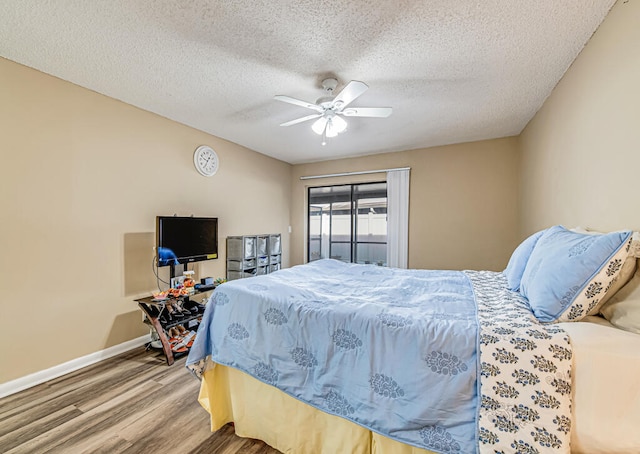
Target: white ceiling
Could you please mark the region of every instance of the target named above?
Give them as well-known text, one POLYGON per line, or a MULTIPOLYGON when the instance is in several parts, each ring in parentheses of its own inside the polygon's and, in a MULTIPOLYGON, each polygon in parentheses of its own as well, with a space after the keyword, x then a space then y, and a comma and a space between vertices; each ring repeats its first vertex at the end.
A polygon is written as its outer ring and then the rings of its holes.
POLYGON ((615 0, 315 0, 56 0, 2 0, 0 7, 0 55, 4 57, 287 162, 298 163, 518 135, 533 116, 611 8, 615 0), (390 118, 347 118, 349 129, 322 147, 321 138, 310 130, 311 122, 281 128, 279 124, 314 112, 273 100, 273 95, 282 94, 313 102, 322 95, 320 81, 328 75, 336 76, 342 85, 352 79, 366 82, 370 88, 352 106, 391 106, 394 110, 390 118))

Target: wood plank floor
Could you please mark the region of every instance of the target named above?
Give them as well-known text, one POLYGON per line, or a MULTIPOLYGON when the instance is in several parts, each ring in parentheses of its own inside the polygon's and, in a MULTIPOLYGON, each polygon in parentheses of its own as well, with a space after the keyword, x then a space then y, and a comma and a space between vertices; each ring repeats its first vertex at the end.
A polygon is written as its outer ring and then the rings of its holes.
POLYGON ((236 437, 232 425, 227 425, 215 433, 211 433, 208 415, 197 402, 199 383, 184 367, 185 356, 169 367, 161 354, 151 351, 146 352, 142 347, 13 395, 0 399, 0 453, 10 454, 25 453, 169 453, 173 454, 194 453, 223 453, 276 454, 280 452, 260 441, 236 437))

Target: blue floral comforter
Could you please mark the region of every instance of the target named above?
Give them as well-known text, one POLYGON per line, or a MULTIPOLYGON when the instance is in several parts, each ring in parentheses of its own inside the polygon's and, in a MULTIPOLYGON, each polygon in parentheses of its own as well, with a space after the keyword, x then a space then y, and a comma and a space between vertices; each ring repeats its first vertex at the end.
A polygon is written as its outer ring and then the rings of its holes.
POLYGON ((321 260, 268 275, 229 282, 217 288, 211 298, 186 364, 197 375, 205 359, 239 369, 325 412, 338 415, 398 441, 439 452, 536 452, 551 448, 555 452, 569 452, 571 351, 567 336, 560 329, 537 324, 523 297, 507 290, 502 273, 444 271, 402 270, 321 260))

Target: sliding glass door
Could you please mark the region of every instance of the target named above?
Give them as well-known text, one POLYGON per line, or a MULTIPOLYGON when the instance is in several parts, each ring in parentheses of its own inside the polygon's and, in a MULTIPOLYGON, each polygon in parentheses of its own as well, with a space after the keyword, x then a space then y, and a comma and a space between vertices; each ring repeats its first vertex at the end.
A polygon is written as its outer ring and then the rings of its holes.
POLYGON ((381 266, 386 265, 387 227, 387 204, 386 181, 375 183, 353 184, 308 188, 308 262, 324 258, 333 258, 347 262, 376 264, 381 266))

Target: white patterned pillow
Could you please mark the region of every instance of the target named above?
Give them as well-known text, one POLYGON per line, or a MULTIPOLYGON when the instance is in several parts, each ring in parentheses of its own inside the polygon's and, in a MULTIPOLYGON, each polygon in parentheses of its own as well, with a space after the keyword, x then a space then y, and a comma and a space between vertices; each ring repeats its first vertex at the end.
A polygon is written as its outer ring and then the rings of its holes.
MULTIPOLYGON (((615 279, 608 288, 600 300, 600 307, 602 307, 622 288, 630 281, 636 271, 637 263, 637 258, 640 257, 640 232, 634 231, 632 235, 630 249, 619 275, 615 279)), ((581 227, 577 227, 570 230, 574 232, 595 235, 601 235, 605 233, 596 231, 581 227)), ((596 315, 597 311, 591 310, 588 315, 596 315)))
POLYGON ((528 261, 522 278, 520 291, 527 298, 535 316, 542 322, 555 322, 578 321, 589 314, 597 313, 602 303, 602 298, 612 285, 616 282, 628 255, 631 243, 631 231, 617 232, 600 235, 590 235, 570 231, 561 226, 556 226, 547 230, 537 243, 528 261))
POLYGON ((607 303, 601 309, 601 313, 610 323, 619 328, 640 334, 640 271, 638 271, 626 285, 607 303))

